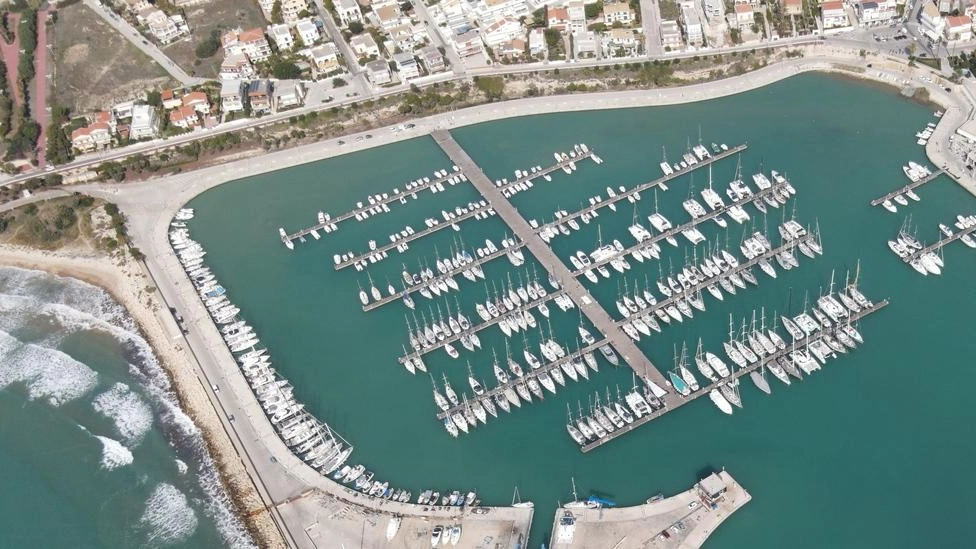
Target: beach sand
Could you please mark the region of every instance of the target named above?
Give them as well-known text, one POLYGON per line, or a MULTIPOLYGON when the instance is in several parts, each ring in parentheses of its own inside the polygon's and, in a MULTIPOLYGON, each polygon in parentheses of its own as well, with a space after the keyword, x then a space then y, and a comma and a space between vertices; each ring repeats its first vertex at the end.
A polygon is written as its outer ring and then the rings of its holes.
POLYGON ((40 270, 61 276, 73 277, 105 289, 123 306, 137 323, 148 343, 152 346, 160 363, 169 374, 172 385, 184 410, 200 429, 221 474, 222 481, 241 518, 260 547, 282 547, 286 546, 257 491, 208 396, 204 382, 199 378, 175 325, 142 265, 128 258, 124 259, 105 255, 40 251, 26 248, 0 245, 0 265, 40 270))

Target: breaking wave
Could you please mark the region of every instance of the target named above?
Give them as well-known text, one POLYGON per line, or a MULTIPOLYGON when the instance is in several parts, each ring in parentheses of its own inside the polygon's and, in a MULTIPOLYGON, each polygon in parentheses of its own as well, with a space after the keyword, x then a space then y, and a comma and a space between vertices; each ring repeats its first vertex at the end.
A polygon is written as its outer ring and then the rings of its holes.
POLYGON ((99 436, 95 436, 102 444, 102 452, 101 465, 103 469, 112 470, 132 463, 134 459, 133 455, 129 449, 116 440, 107 437, 99 436))
POLYGON ((117 383, 108 390, 98 395, 93 402, 93 409, 112 420, 118 433, 129 447, 137 445, 152 427, 153 421, 153 413, 148 403, 139 395, 131 391, 128 386, 123 383, 117 383))
POLYGON ((196 531, 198 520, 185 495, 172 485, 165 483, 160 483, 151 493, 145 504, 145 509, 139 521, 139 529, 145 533, 145 547, 159 547, 176 544, 186 540, 196 531))
POLYGON ((22 342, 6 331, 0 330, 0 390, 18 382, 25 384, 30 400, 45 399, 55 407, 84 395, 95 386, 98 378, 97 373, 84 364, 75 360, 68 355, 58 350, 22 342))
MULTIPOLYGON (((119 344, 132 375, 149 398, 149 404, 129 388, 127 392, 155 411, 165 436, 191 463, 199 485, 205 496, 204 510, 213 519, 227 546, 235 547, 254 547, 253 541, 234 511, 229 497, 220 480, 219 473, 198 428, 180 407, 166 373, 157 360, 150 346, 141 335, 136 323, 108 292, 79 280, 54 276, 43 272, 3 267, 0 271, 0 329, 13 329, 29 315, 45 317, 58 324, 63 334, 81 331, 98 331, 111 335, 119 344)), ((102 402, 99 412, 111 418, 124 439, 138 439, 145 419, 137 417, 144 412, 130 400, 122 404, 126 394, 117 385, 94 400, 102 402)), ((0 390, 4 387, 5 340, 1 335, 10 335, 0 331, 0 390)), ((185 503, 186 497, 170 485, 159 498, 175 490, 185 503)), ((93 378, 86 390, 95 384, 93 378)))

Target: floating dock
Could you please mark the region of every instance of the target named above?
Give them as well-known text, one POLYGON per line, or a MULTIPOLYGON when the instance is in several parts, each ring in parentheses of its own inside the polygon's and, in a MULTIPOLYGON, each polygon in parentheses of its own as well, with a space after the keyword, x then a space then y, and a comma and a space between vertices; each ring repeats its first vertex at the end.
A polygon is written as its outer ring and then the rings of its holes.
MULTIPOLYGON (((595 342, 591 345, 582 348, 565 356, 557 361, 544 364, 537 369, 532 369, 526 364, 524 377, 518 377, 509 372, 510 381, 503 385, 499 384, 494 388, 486 391, 481 395, 476 395, 473 399, 480 400, 489 399, 510 389, 514 390, 516 383, 523 383, 529 379, 537 379, 540 374, 549 372, 575 359, 581 359, 584 354, 598 350, 600 347, 610 342, 606 338, 595 342)), ((456 413, 465 411, 465 404, 461 403, 437 414, 439 420, 445 419, 456 413)), ((545 394, 545 388, 540 390, 545 394)))
MULTIPOLYGON (((709 395, 710 390, 715 389, 734 378, 739 378, 787 354, 796 348, 802 347, 808 342, 818 339, 825 331, 822 329, 800 340, 795 341, 795 345, 789 346, 784 350, 780 350, 744 368, 732 372, 730 376, 706 386, 701 386, 700 390, 692 393, 685 397, 673 392, 666 395, 666 406, 640 418, 636 418, 634 422, 626 425, 600 439, 581 446, 582 452, 586 453, 634 430, 643 425, 700 397, 709 395)), ((849 317, 851 323, 855 322, 884 308, 889 304, 887 299, 873 304, 857 313, 851 312, 849 317)), ((826 331, 832 333, 832 329, 826 331)), ((670 385, 661 385, 665 387, 670 385)))
POLYGON ((394 241, 335 264, 335 270, 339 270, 356 264, 361 261, 375 262, 385 258, 384 255, 391 250, 397 249, 400 245, 405 245, 409 243, 471 218, 484 214, 489 217, 495 214, 490 206, 471 205, 475 206, 465 213, 449 220, 438 220, 437 224, 433 226, 398 239, 394 241))
POLYGON ((643 354, 633 341, 622 331, 617 328, 613 320, 603 308, 587 291, 549 247, 509 201, 504 198, 501 192, 446 130, 437 130, 431 133, 437 143, 454 163, 461 168, 475 187, 495 210, 500 217, 572 299, 580 310, 602 334, 636 373, 652 380, 663 387, 666 379, 661 373, 643 354))
POLYGON ((731 515, 751 500, 751 495, 724 470, 706 477, 686 491, 667 498, 636 506, 611 508, 561 507, 556 510, 549 547, 553 549, 575 549, 591 548, 636 549, 658 548, 667 549, 696 549, 703 546, 710 535, 731 515))
POLYGON ((694 164, 649 182, 641 184, 600 201, 577 211, 570 213, 551 222, 541 225, 533 231, 539 232, 577 218, 585 214, 626 199, 630 196, 659 186, 670 181, 738 153, 746 149, 749 145, 743 144, 712 155, 694 164))
POLYGON ((581 150, 576 152, 576 156, 562 160, 553 165, 534 172, 526 174, 519 178, 502 184, 496 187, 502 192, 506 191, 520 184, 532 181, 537 178, 542 178, 547 175, 556 171, 559 171, 573 163, 589 158, 594 158, 595 156, 592 150, 582 151, 581 150))
POLYGON ((595 269, 600 266, 608 264, 616 258, 622 258, 631 253, 648 246, 665 240, 670 237, 680 237, 683 231, 694 228, 729 211, 734 207, 746 205, 761 199, 775 190, 778 184, 774 184, 774 186, 756 193, 753 195, 711 211, 702 216, 691 220, 679 226, 674 227, 664 232, 659 233, 648 239, 627 248, 613 256, 597 261, 592 261, 590 266, 572 272, 573 276, 580 277, 588 270, 595 269))
POLYGON ((897 190, 891 192, 879 198, 877 198, 871 201, 871 206, 877 206, 882 204, 887 200, 893 199, 896 196, 903 194, 909 190, 913 190, 921 186, 934 180, 944 173, 944 170, 940 169, 918 181, 911 182, 907 185, 897 190))
POLYGON ((492 319, 473 326, 469 329, 455 335, 449 336, 433 345, 400 357, 398 361, 403 364, 412 359, 421 357, 437 350, 442 349, 447 345, 458 341, 466 335, 477 333, 493 326, 515 314, 532 309, 543 303, 546 303, 565 293, 563 290, 555 290, 539 298, 519 307, 512 311, 508 311, 492 319))
POLYGON ((394 191, 386 196, 374 201, 374 203, 363 206, 311 226, 294 233, 288 234, 282 237, 282 241, 294 241, 309 235, 314 231, 323 230, 327 227, 361 216, 371 210, 404 198, 408 198, 417 193, 442 183, 449 182, 452 178, 459 177, 463 182, 466 178, 462 170, 448 171, 447 176, 437 177, 412 188, 403 190, 399 192, 394 191))
POLYGON ((951 236, 946 237, 944 236, 934 243, 916 251, 903 260, 907 263, 916 259, 925 254, 931 252, 938 252, 941 248, 950 243, 962 238, 964 236, 976 232, 976 225, 963 229, 955 230, 951 236))
POLYGON ((433 282, 457 276, 464 271, 486 263, 503 256, 509 251, 522 248, 525 244, 518 242, 506 248, 502 248, 495 252, 487 254, 471 262, 422 282, 408 287, 391 295, 385 296, 378 300, 372 301, 363 306, 363 311, 367 312, 395 301, 401 300, 405 294, 413 294, 422 288, 427 287, 433 282))
MULTIPOLYGON (((779 253, 796 247, 799 242, 813 239, 814 235, 808 234, 801 237, 787 242, 747 261, 740 263, 738 267, 709 278, 687 289, 659 301, 654 305, 638 311, 635 315, 642 315, 646 313, 653 313, 686 298, 688 296, 704 290, 709 286, 715 284, 721 279, 730 277, 753 267, 763 260, 773 258, 779 253)), ((618 327, 630 322, 632 318, 625 318, 615 322, 618 327)))

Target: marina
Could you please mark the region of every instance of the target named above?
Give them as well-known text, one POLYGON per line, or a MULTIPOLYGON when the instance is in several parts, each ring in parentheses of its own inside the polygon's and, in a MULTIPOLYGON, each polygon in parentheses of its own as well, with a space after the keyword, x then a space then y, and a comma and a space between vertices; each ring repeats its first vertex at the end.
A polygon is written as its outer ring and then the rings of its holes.
POLYGON ((907 265, 923 276, 930 275, 940 275, 944 266, 942 250, 948 244, 960 239, 968 248, 976 248, 976 240, 972 235, 976 228, 976 215, 963 216, 958 214, 954 224, 955 230, 944 224, 939 224, 940 238, 931 244, 927 245, 920 241, 903 226, 895 239, 888 241, 888 248, 907 265))
POLYGON ((897 206, 891 201, 900 198, 899 204, 903 206, 908 206, 908 201, 900 197, 909 196, 915 201, 919 200, 918 195, 914 193, 914 190, 936 179, 945 172, 940 168, 931 173, 926 167, 925 175, 913 179, 910 177, 910 183, 901 188, 892 191, 881 197, 872 200, 870 205, 875 206, 881 205, 893 213, 897 211, 897 206))
POLYGON ((598 302, 590 297, 587 291, 549 247, 539 237, 529 224, 503 196, 498 189, 453 138, 449 132, 437 131, 432 134, 435 141, 454 162, 465 169, 474 185, 508 226, 522 241, 558 284, 573 300, 581 311, 620 355, 628 366, 641 375, 664 384, 664 378, 651 362, 622 331, 615 329, 613 320, 598 302))
POLYGON ((664 188, 663 184, 701 168, 709 166, 714 163, 744 151, 748 148, 748 144, 741 144, 710 155, 695 164, 671 172, 659 178, 619 192, 615 192, 615 196, 609 196, 581 209, 563 216, 551 222, 539 225, 535 232, 542 233, 560 225, 594 212, 604 207, 609 207, 622 200, 631 199, 643 192, 656 188, 664 188))
MULTIPOLYGON (((818 328, 801 338, 794 339, 791 344, 736 370, 732 371, 728 377, 702 387, 698 391, 694 391, 684 396, 675 395, 675 397, 668 400, 666 406, 642 417, 594 441, 582 445, 581 449, 584 453, 589 452, 615 439, 636 429, 641 426, 702 396, 709 395, 713 391, 730 383, 734 383, 743 376, 760 369, 769 369, 769 365, 787 357, 799 347, 804 347, 813 342, 818 341, 825 335, 833 334, 835 330, 818 328)), ((851 311, 847 317, 846 324, 854 323, 882 309, 888 305, 888 300, 882 300, 870 304, 856 312, 851 311)))
POLYGON ((505 179, 495 182, 502 194, 509 197, 520 191, 527 190, 536 179, 541 178, 547 181, 551 181, 551 173, 561 170, 568 175, 577 168, 575 163, 584 159, 590 158, 598 165, 603 161, 584 145, 577 145, 568 153, 553 153, 558 158, 557 163, 545 168, 535 166, 529 170, 520 170, 515 173, 516 177, 512 182, 505 179))
POLYGON ((391 249, 402 252, 409 249, 409 243, 449 227, 460 232, 460 223, 471 218, 482 219, 493 216, 494 212, 490 207, 482 203, 472 203, 465 206, 457 206, 454 213, 442 210, 442 221, 429 217, 426 221, 428 228, 416 232, 412 227, 408 226, 398 234, 389 235, 391 242, 377 247, 375 241, 371 241, 370 250, 357 255, 352 252, 344 254, 337 254, 334 260, 336 271, 347 267, 356 266, 358 270, 362 270, 370 263, 375 263, 386 258, 391 249))

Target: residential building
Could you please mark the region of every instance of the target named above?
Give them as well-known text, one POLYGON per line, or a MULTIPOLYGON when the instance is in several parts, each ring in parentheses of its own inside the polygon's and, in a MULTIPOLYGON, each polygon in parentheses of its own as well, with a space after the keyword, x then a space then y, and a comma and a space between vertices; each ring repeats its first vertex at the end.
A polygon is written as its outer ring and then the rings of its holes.
POLYGON ((788 16, 798 16, 802 15, 803 8, 802 5, 802 0, 781 0, 783 9, 783 13, 788 16))
MULTIPOLYGON (((281 14, 283 22, 289 25, 293 25, 300 19, 300 15, 304 12, 309 11, 309 6, 307 0, 280 0, 281 4, 281 14)), ((258 0, 258 3, 262 10, 266 19, 271 22, 272 14, 276 0, 258 0)))
POLYGON ((152 6, 147 0, 116 0, 115 5, 121 9, 126 10, 132 14, 136 14, 142 10, 152 6))
MULTIPOLYGON (((682 21, 684 28, 686 40, 689 45, 699 46, 703 44, 703 31, 701 22, 696 11, 692 8, 685 8, 681 10, 682 16, 682 21)), ((735 7, 738 11, 739 6, 735 7)))
POLYGON ((132 109, 132 117, 130 125, 130 138, 135 140, 158 137, 159 126, 156 109, 148 105, 135 105, 132 109))
POLYGON ((348 27, 349 23, 354 22, 363 22, 363 17, 362 12, 357 0, 337 0, 334 4, 342 26, 348 27))
POLYGON ((527 43, 524 38, 515 38, 497 45, 493 50, 497 58, 518 58, 525 54, 527 43))
POLYGON ((755 24, 755 18, 753 8, 750 4, 734 4, 735 24, 739 31, 745 31, 750 30, 753 24, 755 24))
POLYGON ((199 113, 204 114, 209 114, 211 107, 208 95, 201 91, 193 91, 182 96, 182 106, 187 106, 192 108, 199 113))
POLYGON ((935 41, 940 40, 944 33, 945 21, 941 15, 935 3, 931 0, 922 0, 924 3, 919 14, 919 22, 924 33, 931 39, 935 41))
POLYGON ((378 23, 381 28, 387 30, 405 23, 405 19, 398 5, 394 4, 388 4, 378 7, 374 7, 374 13, 378 23))
POLYGON ((486 45, 491 48, 511 40, 525 35, 525 31, 520 22, 512 18, 504 17, 493 22, 482 29, 482 37, 486 45))
POLYGON ((829 1, 821 3, 821 12, 824 29, 847 27, 850 23, 842 1, 829 1))
POLYGON ((604 22, 607 26, 611 26, 615 23, 620 23, 624 25, 629 25, 635 20, 635 15, 628 2, 612 2, 604 4, 603 10, 604 22))
POLYGON ((159 9, 151 8, 152 12, 146 17, 146 24, 149 30, 158 41, 163 44, 167 44, 174 41, 185 33, 186 25, 181 15, 168 16, 159 9), (182 28, 179 23, 183 23, 182 28))
POLYGON ((493 21, 501 17, 512 17, 517 19, 521 16, 531 14, 527 4, 524 0, 478 0, 474 9, 476 17, 479 21, 493 21))
POLYGON ((443 71, 446 67, 444 57, 436 47, 432 46, 428 46, 420 50, 419 55, 429 75, 432 74, 443 71))
POLYGON ((973 24, 971 19, 967 16, 949 16, 945 18, 945 37, 947 42, 964 42, 973 40, 973 24))
POLYGON ((548 7, 546 13, 548 27, 557 30, 564 31, 569 28, 569 21, 568 10, 563 7, 548 7))
POLYGON ((332 42, 311 48, 310 53, 310 57, 317 70, 325 72, 330 72, 339 68, 339 64, 338 51, 332 42))
POLYGON ((275 112, 278 112, 303 105, 306 95, 306 91, 302 83, 297 80, 283 80, 276 83, 273 94, 275 112))
MULTIPOLYGON (((399 48, 403 51, 412 51, 417 45, 415 39, 415 35, 411 26, 406 24, 402 24, 388 30, 387 33, 394 46, 399 48)), ((388 51, 396 48, 387 47, 388 51)))
POLYGON ((412 53, 403 53, 393 54, 393 60, 397 67, 397 71, 401 82, 406 82, 411 79, 420 77, 420 67, 419 63, 412 53))
POLYGON ((268 27, 267 31, 267 35, 271 37, 279 51, 286 51, 291 50, 294 45, 294 39, 291 33, 289 26, 284 24, 276 24, 268 27))
POLYGON ((573 36, 573 48, 575 57, 595 55, 597 50, 597 44, 596 33, 591 31, 584 31, 573 36))
POLYGON ((246 54, 242 53, 235 53, 226 56, 222 62, 220 67, 219 78, 224 79, 234 80, 241 79, 250 79, 256 74, 246 54))
POLYGON ((534 28, 529 31, 528 38, 529 54, 534 56, 535 55, 545 54, 548 48, 546 43, 543 29, 539 28, 534 28))
POLYGON ((229 31, 221 37, 221 42, 226 56, 236 53, 244 53, 251 62, 258 62, 267 59, 271 54, 271 48, 263 32, 260 28, 255 28, 241 31, 240 29, 229 31))
POLYGON ((453 40, 455 49, 460 57, 468 57, 482 52, 481 38, 477 30, 470 29, 462 33, 454 35, 453 40))
POLYGON ((200 121, 199 115, 193 107, 187 106, 182 106, 169 112, 169 121, 171 125, 186 129, 191 129, 199 125, 200 121))
POLYGON ((860 1, 856 6, 858 12, 859 22, 862 25, 873 25, 886 23, 898 15, 893 5, 889 8, 887 2, 879 2, 875 0, 860 1))
POLYGON ((224 113, 244 111, 245 106, 245 90, 246 84, 241 80, 223 80, 221 83, 220 99, 221 103, 221 109, 224 113))
POLYGON ((702 8, 707 18, 712 19, 718 19, 724 17, 725 13, 725 4, 723 0, 702 0, 702 8))
POLYGON ((567 11, 569 22, 569 29, 572 34, 578 34, 586 32, 586 24, 585 9, 583 0, 570 0, 567 5, 567 11))
POLYGON ((666 49, 675 50, 680 49, 682 45, 682 34, 678 22, 673 20, 662 20, 660 25, 661 29, 661 37, 662 47, 666 49))
POLYGON ((362 34, 354 36, 349 40, 349 45, 356 54, 361 57, 371 57, 369 56, 379 57, 380 53, 379 48, 372 36, 368 33, 362 33, 362 34))
POLYGON ((624 55, 636 55, 640 42, 635 31, 628 28, 617 28, 608 30, 605 36, 603 42, 604 49, 609 56, 615 56, 618 51, 623 50, 624 55))
POLYGON ((113 106, 112 112, 117 119, 124 119, 132 117, 134 106, 134 101, 126 101, 113 106))
POLYGON ((308 18, 300 20, 295 26, 295 29, 303 45, 309 47, 313 45, 320 40, 321 34, 318 27, 314 21, 308 18))
POLYGON ((272 101, 273 86, 269 80, 265 79, 250 81, 247 86, 247 100, 253 113, 264 113, 271 112, 273 106, 272 101))
POLYGON ((110 111, 101 111, 96 113, 91 117, 88 125, 74 130, 71 135, 72 146, 80 151, 85 152, 108 147, 112 143, 112 138, 117 129, 117 123, 114 114, 110 111))
POLYGON ((182 104, 180 96, 177 95, 173 89, 165 89, 160 92, 160 97, 163 108, 169 110, 177 107, 182 104))
POLYGON ((365 66, 368 78, 373 85, 383 85, 392 82, 392 75, 387 61, 383 59, 376 60, 368 62, 365 66))

